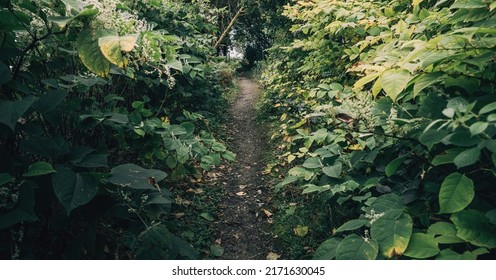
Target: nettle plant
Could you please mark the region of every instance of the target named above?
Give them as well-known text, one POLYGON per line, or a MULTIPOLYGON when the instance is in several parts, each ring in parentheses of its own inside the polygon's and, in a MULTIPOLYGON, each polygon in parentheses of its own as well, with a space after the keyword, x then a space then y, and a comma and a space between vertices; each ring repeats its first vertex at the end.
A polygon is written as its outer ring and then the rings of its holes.
MULTIPOLYGON (((197 38, 190 40, 165 28, 167 23, 152 21, 168 7, 160 1, 132 1, 106 0, 102 1, 58 0, 35 1, 21 0, 0 1, 0 153, 2 157, 0 166, 0 258, 64 258, 71 259, 92 258, 197 258, 197 251, 170 232, 164 224, 168 219, 173 197, 168 188, 191 176, 198 178, 223 159, 234 160, 235 155, 209 133, 206 118, 194 111, 187 99, 175 98, 192 95, 184 92, 183 82, 189 86, 198 83, 213 89, 209 98, 220 98, 221 91, 214 88, 217 81, 205 81, 208 71, 203 62, 213 51, 200 34, 210 22, 204 22, 200 14, 190 14, 196 20, 188 27, 199 32, 197 38)), ((196 4, 187 4, 177 1, 187 12, 197 10, 196 4)), ((182 18, 171 18, 177 25, 182 18)))
POLYGON ((496 246, 496 202, 493 187, 496 175, 495 122, 496 101, 495 94, 495 2, 476 0, 472 1, 318 1, 295 4, 286 8, 286 14, 296 21, 293 27, 297 40, 284 49, 291 55, 305 55, 304 60, 278 62, 279 73, 266 73, 267 96, 265 102, 266 110, 280 114, 281 128, 277 135, 284 139, 287 152, 280 158, 293 166, 284 180, 275 187, 281 190, 290 186, 300 186, 303 194, 322 196, 332 205, 353 205, 362 214, 333 223, 333 235, 316 250, 314 259, 382 259, 386 258, 417 259, 471 259, 493 257, 496 246), (303 77, 304 82, 290 79, 281 85, 279 76, 289 72, 292 77, 303 77), (341 71, 340 75, 327 76, 332 65, 341 71))

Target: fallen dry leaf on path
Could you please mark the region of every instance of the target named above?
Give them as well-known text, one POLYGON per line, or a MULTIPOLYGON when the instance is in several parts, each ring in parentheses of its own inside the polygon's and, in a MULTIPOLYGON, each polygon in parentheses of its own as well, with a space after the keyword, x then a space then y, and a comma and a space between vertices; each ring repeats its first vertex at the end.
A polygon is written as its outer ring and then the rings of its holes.
POLYGON ((265 215, 270 218, 273 214, 269 211, 265 209, 262 209, 265 215))
POLYGON ((273 252, 269 252, 269 253, 266 258, 268 260, 277 260, 282 256, 278 254, 273 252))
POLYGON ((244 196, 247 194, 244 192, 237 192, 236 195, 240 196, 244 196))

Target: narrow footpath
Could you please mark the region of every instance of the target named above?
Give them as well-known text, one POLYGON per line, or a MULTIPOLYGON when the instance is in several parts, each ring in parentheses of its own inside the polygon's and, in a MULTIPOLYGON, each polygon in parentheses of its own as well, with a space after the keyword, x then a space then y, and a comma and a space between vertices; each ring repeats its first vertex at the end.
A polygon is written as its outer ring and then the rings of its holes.
POLYGON ((218 225, 220 237, 224 250, 223 259, 232 260, 265 259, 271 251, 270 212, 266 211, 266 203, 270 194, 269 188, 265 182, 262 173, 264 165, 263 160, 264 149, 267 147, 262 128, 256 121, 256 113, 254 107, 260 93, 259 85, 253 80, 248 78, 239 78, 240 92, 230 110, 230 117, 231 121, 228 125, 229 133, 233 140, 233 149, 237 156, 237 162, 223 172, 222 179, 225 189, 226 199, 220 206, 220 220, 218 225))

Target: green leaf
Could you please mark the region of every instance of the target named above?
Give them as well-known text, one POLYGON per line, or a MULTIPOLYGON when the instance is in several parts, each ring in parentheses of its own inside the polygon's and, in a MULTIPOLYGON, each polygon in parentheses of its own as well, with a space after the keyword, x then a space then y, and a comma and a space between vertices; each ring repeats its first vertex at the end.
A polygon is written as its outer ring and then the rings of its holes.
POLYGON ((439 143, 448 135, 448 131, 444 130, 435 130, 431 129, 423 133, 419 138, 420 143, 421 143, 426 146, 430 150, 431 150, 433 146, 439 143))
POLYGON ((445 164, 453 163, 456 156, 466 149, 462 148, 452 148, 454 149, 449 149, 445 151, 441 154, 437 155, 431 162, 433 166, 437 166, 445 164))
POLYGON ((47 162, 37 162, 35 163, 30 165, 28 169, 23 175, 25 177, 31 177, 43 175, 53 173, 57 171, 53 169, 53 168, 51 164, 47 162))
POLYGON ((64 29, 75 17, 56 16, 48 16, 47 19, 52 22, 56 24, 60 29, 64 29))
POLYGON ((0 173, 0 186, 4 185, 5 184, 9 183, 13 181, 13 177, 10 174, 6 173, 0 173))
POLYGON ((7 65, 0 61, 0 85, 6 84, 8 82, 12 79, 12 76, 10 68, 7 65))
POLYGON ((395 174, 399 167, 407 157, 407 155, 404 155, 392 161, 386 166, 385 171, 386 176, 390 177, 391 176, 395 174))
POLYGON ((58 199, 66 211, 69 216, 72 210, 89 202, 97 193, 99 189, 98 182, 93 178, 89 176, 73 172, 69 170, 60 170, 52 175, 52 182, 54 191, 58 199))
POLYGON ((367 221, 369 220, 360 220, 354 219, 356 220, 351 220, 347 222, 341 226, 337 229, 336 229, 335 233, 337 233, 345 231, 349 231, 357 229, 362 227, 369 222, 367 221))
POLYGON ((313 172, 301 167, 295 167, 291 169, 290 169, 288 173, 289 175, 298 177, 303 178, 308 181, 309 180, 314 176, 314 172, 313 172))
POLYGON ((492 102, 492 103, 486 105, 482 108, 481 109, 479 112, 480 115, 488 113, 496 110, 496 102, 492 102))
POLYGON ((176 60, 170 62, 169 63, 168 61, 167 66, 173 69, 177 70, 182 73, 183 73, 183 66, 181 62, 182 61, 176 60))
POLYGON ((379 197, 370 205, 369 209, 373 210, 377 213, 385 212, 393 210, 404 210, 405 206, 401 199, 398 195, 392 194, 387 194, 379 197))
POLYGON ((339 244, 336 251, 336 260, 375 260, 378 254, 379 247, 376 241, 372 239, 366 239, 359 236, 355 234, 351 234, 344 238, 339 244))
POLYGON ((402 69, 398 69, 394 70, 389 70, 385 71, 382 75, 382 88, 390 98, 395 102, 399 95, 407 86, 411 78, 409 71, 402 69))
MULTIPOLYGON (((496 209, 493 209, 486 212, 485 216, 489 219, 490 223, 491 223, 496 225, 496 209)), ((0 185, 2 185, 1 182, 0 185)))
POLYGON ((452 6, 451 5, 450 9, 472 9, 485 8, 487 7, 485 3, 483 1, 479 0, 456 0, 452 6))
POLYGON ((335 258, 336 257, 337 249, 339 245, 343 239, 339 238, 330 238, 322 243, 317 249, 314 254, 313 257, 314 260, 331 260, 335 258))
POLYGON ((476 260, 477 256, 468 251, 462 254, 460 254, 456 252, 451 249, 445 249, 440 252, 440 253, 436 258, 436 260, 476 260))
POLYGON ((41 94, 39 95, 39 99, 33 104, 33 108, 37 111, 43 114, 44 114, 48 113, 52 111, 66 99, 67 93, 66 91, 58 90, 55 90, 48 92, 45 94, 41 94))
POLYGON ((357 81, 356 81, 353 87, 356 89, 360 90, 364 87, 363 86, 375 80, 379 77, 379 73, 375 73, 364 76, 357 81))
POLYGON ((81 159, 77 161, 70 162, 74 164, 74 166, 89 168, 93 168, 108 167, 108 155, 106 154, 90 154, 85 156, 81 159))
POLYGON ((437 241, 431 236, 426 234, 420 233, 413 233, 409 242, 408 247, 404 254, 406 256, 417 259, 423 259, 435 256, 440 252, 437 241))
POLYGON ((151 169, 145 169, 141 167, 134 164, 124 164, 116 167, 112 168, 111 173, 111 177, 107 180, 113 184, 134 189, 147 189, 156 190, 156 187, 150 182, 152 178, 157 183, 167 177, 167 173, 159 170, 151 169))
POLYGON ((341 177, 342 169, 342 163, 338 161, 333 164, 335 165, 329 166, 325 166, 322 168, 322 172, 326 175, 332 178, 339 178, 341 177))
POLYGON ((110 62, 104 55, 100 49, 98 42, 98 36, 94 30, 85 29, 80 32, 78 38, 77 42, 78 48, 78 53, 81 60, 84 65, 92 72, 98 75, 103 77, 107 77, 110 71, 110 62))
POLYGON ((487 128, 489 124, 486 122, 476 122, 470 126, 470 132, 472 136, 475 135, 477 135, 483 133, 487 128))
POLYGON ((400 256, 404 253, 410 240, 412 233, 413 225, 412 218, 407 214, 401 214, 398 218, 397 211, 392 210, 387 212, 373 223, 371 229, 371 237, 377 241, 380 247, 380 250, 385 257, 390 258, 395 255, 400 256))
POLYGON ((116 35, 105 36, 98 39, 98 44, 103 55, 112 63, 116 65, 121 68, 126 67, 128 63, 127 59, 123 56, 122 52, 129 52, 133 50, 136 44, 138 38, 138 34, 132 34, 121 37, 116 35))
POLYGON ((476 210, 465 210, 460 212, 453 214, 450 219, 455 225, 457 229, 457 236, 466 241, 474 245, 479 246, 485 247, 489 249, 496 248, 496 226, 490 223, 488 218, 483 213, 476 210))
POLYGON ((475 194, 474 189, 473 181, 469 178, 457 172, 455 172, 447 176, 443 182, 440 189, 439 195, 440 213, 454 213, 462 210, 470 204, 473 199, 475 194))
POLYGON ((226 151, 226 152, 222 154, 222 157, 227 160, 232 162, 236 161, 236 154, 234 154, 234 153, 230 151, 226 151))
POLYGON ((322 164, 319 158, 312 158, 314 157, 306 159, 304 163, 303 162, 303 167, 310 169, 314 169, 319 168, 323 165, 322 164))
POLYGON ((213 143, 211 148, 212 148, 213 151, 220 152, 225 152, 227 150, 225 146, 223 144, 216 142, 214 143, 213 143))
POLYGON ((215 244, 216 245, 211 245, 210 247, 210 251, 212 255, 216 257, 220 257, 222 256, 224 252, 224 248, 219 245, 215 244))
POLYGON ((445 222, 438 222, 431 225, 430 226, 427 231, 427 234, 429 234, 433 236, 440 235, 451 235, 456 236, 456 228, 453 224, 445 222))
POLYGON ((7 125, 14 132, 16 124, 18 122, 19 118, 23 116, 29 109, 35 100, 34 96, 29 96, 20 100, 14 101, 9 101, 0 99, 0 123, 7 125))
POLYGON ((454 163, 459 169, 463 167, 469 166, 475 163, 479 160, 481 152, 479 148, 478 147, 474 147, 474 148, 467 149, 463 151, 454 158, 454 163))
POLYGON ((213 216, 209 213, 203 212, 205 213, 201 213, 200 216, 201 217, 208 221, 213 222, 215 220, 213 216))
POLYGON ((422 90, 431 86, 441 81, 446 78, 446 74, 442 72, 432 72, 434 73, 430 73, 422 74, 419 79, 415 79, 414 88, 414 96, 417 96, 422 90))

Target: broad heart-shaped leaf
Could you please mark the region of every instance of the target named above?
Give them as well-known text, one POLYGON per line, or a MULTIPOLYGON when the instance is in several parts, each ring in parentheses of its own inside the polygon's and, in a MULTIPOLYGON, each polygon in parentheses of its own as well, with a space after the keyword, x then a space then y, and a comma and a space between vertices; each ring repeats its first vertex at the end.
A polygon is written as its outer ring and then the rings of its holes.
POLYGON ((458 167, 456 168, 461 168, 467 166, 469 166, 475 163, 479 160, 481 152, 479 148, 477 147, 472 147, 474 148, 467 149, 463 151, 455 157, 453 162, 458 167))
POLYGON ((386 176, 390 177, 390 176, 394 175, 399 167, 407 157, 406 155, 404 156, 402 156, 392 161, 386 166, 385 171, 386 176))
POLYGON ((342 167, 342 163, 338 161, 339 162, 335 162, 334 165, 330 166, 325 166, 322 168, 322 172, 326 175, 333 178, 339 178, 341 177, 342 167))
POLYGON ((306 159, 304 163, 303 162, 303 167, 310 169, 320 168, 322 165, 322 164, 319 158, 313 157, 306 159))
POLYGON ((385 213, 385 214, 372 224, 371 231, 371 237, 377 241, 380 247, 380 250, 385 257, 390 258, 395 255, 400 256, 404 253, 410 240, 412 234, 413 224, 412 219, 409 215, 404 213, 398 216, 397 213, 398 210, 392 210, 385 213))
POLYGON ((33 103, 33 108, 37 111, 43 114, 47 113, 51 111, 64 101, 66 96, 67 96, 67 92, 62 90, 55 90, 48 92, 45 94, 40 94, 37 101, 33 103))
POLYGON ((475 210, 469 209, 471 210, 466 210, 453 214, 450 219, 453 222, 457 229, 457 236, 462 239, 474 245, 489 248, 489 249, 496 248, 496 225, 490 223, 488 218, 486 217, 484 213, 475 210))
POLYGON ((86 29, 80 32, 77 42, 78 46, 78 53, 81 60, 84 65, 92 72, 98 75, 103 77, 107 77, 109 73, 110 69, 110 62, 104 55, 101 51, 98 42, 98 38, 103 36, 99 36, 102 31, 98 32, 94 30, 86 29))
POLYGON ((394 101, 398 98, 399 94, 407 87, 408 83, 412 78, 408 70, 402 69, 397 69, 393 70, 389 70, 385 71, 382 75, 382 81, 381 81, 383 89, 390 98, 394 101))
POLYGON ((111 177, 107 180, 113 184, 134 189, 150 189, 155 190, 156 188, 152 181, 159 182, 167 177, 167 173, 159 170, 151 169, 145 169, 137 165, 133 164, 124 164, 116 167, 112 168, 111 173, 111 177))
POLYGON ((336 260, 375 260, 378 254, 379 247, 376 241, 372 239, 366 239, 355 234, 351 234, 344 238, 339 244, 336 251, 336 260))
POLYGON ((341 243, 342 239, 340 238, 330 238, 322 243, 317 249, 314 254, 313 257, 314 260, 331 260, 335 258, 338 245, 341 243))
POLYGON ((435 256, 440 252, 438 244, 436 240, 430 235, 425 234, 421 233, 413 233, 412 235, 406 251, 405 250, 404 255, 412 258, 419 259, 423 259, 435 256))
POLYGON ((404 210, 405 206, 401 199, 398 195, 392 194, 386 194, 379 197, 373 202, 369 208, 370 210, 374 210, 375 213, 381 213, 393 210, 404 210))
POLYGON ((356 220, 351 220, 347 222, 341 226, 337 229, 336 229, 335 233, 337 233, 345 231, 349 231, 357 229, 367 224, 368 220, 364 220, 354 219, 356 220))
POLYGON ((473 181, 469 178, 457 172, 455 172, 447 176, 443 182, 440 189, 439 195, 440 213, 454 213, 462 210, 469 205, 472 201, 475 195, 473 181))
POLYGON ((19 192, 19 198, 16 206, 11 210, 7 212, 3 212, 0 215, 0 230, 10 227, 21 222, 32 222, 38 220, 38 219, 34 211, 34 207, 35 199, 33 190, 36 186, 31 181, 26 181, 21 184, 19 192))
POLYGON ((158 260, 161 259, 176 259, 179 254, 190 259, 197 259, 197 252, 188 243, 169 232, 165 225, 159 223, 149 227, 139 234, 138 239, 139 243, 136 252, 136 259, 158 260))
POLYGON ((123 56, 122 52, 129 52, 133 50, 136 44, 138 38, 138 34, 133 34, 120 37, 116 35, 105 36, 98 39, 98 44, 103 55, 112 63, 116 65, 121 68, 127 67, 128 60, 123 56))
POLYGON ((11 101, 0 99, 0 122, 6 125, 13 131, 15 130, 15 126, 21 116, 23 116, 28 110, 36 99, 32 96, 28 96, 20 100, 15 101, 11 101))
POLYGON ((475 260, 477 259, 477 255, 473 254, 472 253, 468 251, 463 253, 464 254, 460 254, 456 252, 451 249, 443 249, 436 258, 436 260, 475 260))
POLYGON ((99 189, 98 183, 95 179, 88 175, 81 174, 65 169, 67 170, 60 170, 52 175, 52 182, 54 191, 58 199, 66 211, 69 216, 72 210, 89 202, 97 193, 99 189))
POLYGON ((30 177, 43 175, 53 173, 57 171, 53 169, 53 168, 51 164, 47 162, 37 162, 35 163, 30 165, 28 169, 23 175, 25 177, 30 177))

